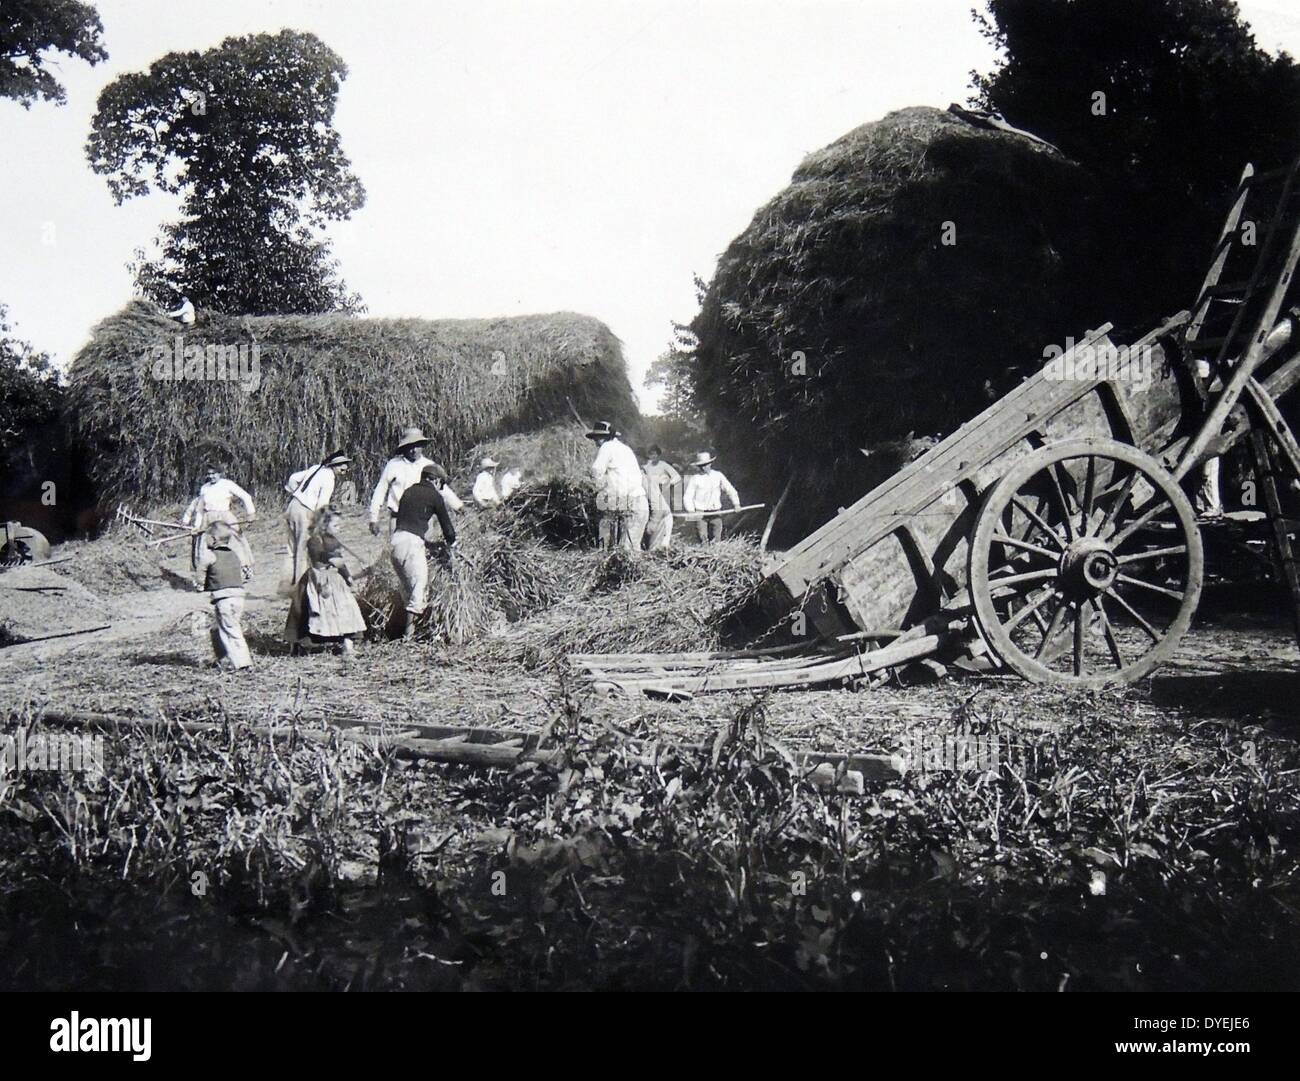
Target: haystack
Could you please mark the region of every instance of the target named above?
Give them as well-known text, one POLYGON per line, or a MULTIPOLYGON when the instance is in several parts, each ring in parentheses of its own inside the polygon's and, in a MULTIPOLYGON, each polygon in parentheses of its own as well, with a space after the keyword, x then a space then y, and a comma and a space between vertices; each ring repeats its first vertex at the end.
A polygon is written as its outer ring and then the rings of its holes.
POLYGON ((627 423, 637 412, 619 341, 604 324, 588 316, 565 313, 484 320, 360 319, 341 315, 236 317, 201 311, 195 325, 183 329, 149 302, 137 301, 99 325, 70 368, 69 409, 91 459, 91 473, 104 498, 182 499, 205 462, 213 459, 255 490, 277 492, 289 473, 337 446, 353 452, 359 491, 370 486, 392 451, 394 435, 405 425, 420 424, 432 438, 428 453, 437 460, 457 463, 468 448, 497 435, 532 430, 571 415, 571 408, 627 423))
POLYGON ((1106 320, 1104 275, 1107 258, 1095 227, 1104 214, 1088 174, 1047 145, 1026 136, 984 128, 936 108, 908 108, 862 126, 804 160, 787 188, 761 209, 723 255, 693 328, 699 338, 695 384, 727 472, 748 498, 774 500, 793 472, 797 480, 778 526, 777 540, 801 536, 890 474, 904 459, 909 436, 949 432, 1020 378, 1008 368, 1041 366, 1043 348, 1106 320))

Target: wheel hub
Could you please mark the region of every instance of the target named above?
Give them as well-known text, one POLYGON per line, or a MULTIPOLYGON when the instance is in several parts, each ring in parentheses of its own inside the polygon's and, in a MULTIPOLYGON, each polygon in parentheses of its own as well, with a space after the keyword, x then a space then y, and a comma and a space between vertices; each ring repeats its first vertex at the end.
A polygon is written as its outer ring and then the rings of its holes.
POLYGON ((1084 538, 1071 543, 1060 559, 1059 568, 1061 585, 1075 597, 1088 598, 1109 590, 1114 584, 1119 572, 1119 561, 1105 541, 1095 538, 1084 538))

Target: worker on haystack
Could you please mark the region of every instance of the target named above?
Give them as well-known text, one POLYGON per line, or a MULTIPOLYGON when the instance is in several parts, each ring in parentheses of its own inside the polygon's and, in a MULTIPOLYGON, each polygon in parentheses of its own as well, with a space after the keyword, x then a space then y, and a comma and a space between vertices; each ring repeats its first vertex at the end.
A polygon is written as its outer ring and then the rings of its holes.
POLYGON ((284 489, 291 496, 284 514, 287 532, 290 567, 290 589, 298 583, 306 571, 308 564, 306 548, 309 535, 317 514, 330 504, 337 478, 346 475, 352 459, 341 451, 335 451, 314 467, 310 466, 291 475, 284 489))
POLYGON ((722 511, 722 494, 726 495, 735 509, 741 506, 740 498, 735 488, 721 472, 713 469, 714 458, 707 450, 696 453, 693 464, 697 471, 687 481, 683 497, 683 505, 686 513, 698 513, 702 516, 695 521, 698 536, 700 543, 716 542, 722 540, 723 530, 722 518, 714 512, 722 511))
POLYGON ((432 518, 436 515, 445 541, 451 549, 457 544, 456 532, 439 489, 444 472, 436 464, 424 467, 420 482, 406 490, 399 503, 394 532, 392 536, 390 558, 401 587, 406 614, 402 637, 406 640, 414 636, 416 618, 425 611, 429 571, 426 535, 432 518))
POLYGON ((347 663, 353 655, 353 637, 366 631, 366 623, 352 591, 352 577, 343 555, 343 546, 336 533, 342 517, 332 507, 326 507, 318 515, 307 543, 308 569, 296 586, 283 635, 296 653, 308 642, 339 645, 347 663))
POLYGON ((600 421, 585 435, 599 446, 590 471, 598 486, 597 507, 599 513, 599 539, 602 547, 620 546, 638 552, 649 517, 649 506, 640 465, 633 450, 624 443, 608 421, 600 421))
POLYGON ((673 524, 673 512, 671 498, 672 487, 681 482, 681 476, 672 466, 661 458, 662 450, 658 445, 651 445, 643 471, 649 507, 647 550, 666 550, 670 547, 673 524))
POLYGON ((509 499, 523 484, 524 470, 516 465, 511 465, 502 473, 499 484, 501 497, 503 502, 509 499))
POLYGON ((405 490, 418 482, 425 466, 433 464, 422 452, 429 441, 419 427, 409 427, 402 432, 394 455, 386 464, 372 493, 369 508, 369 527, 371 534, 376 536, 385 531, 391 535, 400 499, 405 490), (382 525, 380 518, 382 510, 384 519, 382 525))
POLYGON ((499 466, 499 462, 488 455, 481 460, 481 471, 475 479, 472 489, 472 497, 480 508, 490 508, 499 505, 502 497, 496 482, 496 472, 499 466))
POLYGON ((188 297, 184 295, 179 295, 179 302, 177 308, 167 312, 165 316, 177 320, 185 326, 192 326, 196 320, 196 309, 188 297))
POLYGON ((207 542, 196 569, 195 587, 210 593, 214 619, 211 637, 217 667, 235 671, 249 668, 252 662, 242 629, 242 618, 245 594, 244 583, 247 579, 249 569, 233 543, 234 535, 229 524, 219 521, 207 527, 207 542))
POLYGON ((254 561, 251 549, 239 528, 240 521, 234 509, 235 502, 243 505, 246 523, 254 521, 256 516, 255 506, 250 494, 233 481, 225 477, 220 469, 211 466, 205 472, 203 481, 195 497, 186 508, 181 520, 183 525, 189 526, 194 532, 191 551, 191 564, 193 569, 197 569, 208 542, 207 528, 219 521, 230 526, 233 534, 232 543, 251 574, 254 561))

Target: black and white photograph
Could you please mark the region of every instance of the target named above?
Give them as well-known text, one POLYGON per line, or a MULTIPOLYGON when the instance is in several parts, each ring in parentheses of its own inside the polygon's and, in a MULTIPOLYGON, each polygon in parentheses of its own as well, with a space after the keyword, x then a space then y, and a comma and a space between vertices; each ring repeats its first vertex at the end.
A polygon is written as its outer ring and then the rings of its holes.
POLYGON ((1300 70, 1300 4, 1278 0, 0 0, 0 990, 56 993, 30 1040, 40 1053, 149 1059, 169 1024, 142 992, 716 991, 1031 992, 1102 1004, 1119 1018, 1089 1052, 1239 1059, 1264 1048, 1257 993, 1300 991, 1300 70), (1154 1004, 1180 992, 1216 992, 1215 1006, 1154 1004))

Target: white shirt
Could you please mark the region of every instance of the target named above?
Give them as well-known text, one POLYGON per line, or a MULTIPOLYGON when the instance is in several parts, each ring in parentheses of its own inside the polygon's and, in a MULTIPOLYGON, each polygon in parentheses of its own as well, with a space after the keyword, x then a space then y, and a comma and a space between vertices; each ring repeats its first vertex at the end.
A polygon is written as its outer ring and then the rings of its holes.
POLYGON ((481 507, 493 506, 499 503, 501 498, 498 492, 493 474, 489 470, 484 470, 476 477, 472 490, 472 496, 476 503, 481 507))
POLYGON ((617 438, 611 438, 602 443, 592 464, 591 472, 606 499, 624 501, 630 498, 645 497, 641 469, 635 454, 630 447, 617 438))
POLYGON ((504 500, 509 498, 522 484, 522 477, 520 469, 511 469, 506 471, 500 481, 501 498, 504 500))
POLYGON ((693 474, 688 478, 683 497, 683 506, 687 512, 708 512, 722 509, 721 496, 724 492, 735 508, 741 505, 739 496, 736 490, 722 473, 715 470, 693 474))
POLYGON ((292 497, 314 513, 329 505, 335 486, 335 475, 332 468, 325 466, 310 466, 291 475, 285 487, 292 497))
POLYGON ((218 521, 230 522, 234 520, 232 501, 237 500, 242 504, 249 518, 255 515, 254 503, 248 492, 231 480, 224 478, 203 484, 198 495, 188 506, 182 519, 182 524, 191 525, 197 529, 203 529, 208 525, 218 521))
POLYGON ((664 513, 671 513, 672 509, 669 500, 669 489, 682 480, 680 474, 666 461, 660 460, 654 463, 647 463, 643 469, 646 479, 646 487, 652 515, 658 516, 664 513))
POLYGON ((195 309, 191 301, 186 297, 177 309, 167 312, 168 316, 172 318, 178 318, 184 325, 191 325, 195 323, 196 315, 195 309))
POLYGON ((407 488, 419 482, 425 466, 433 464, 431 460, 421 454, 415 461, 411 461, 400 455, 392 458, 387 462, 372 493, 369 509, 369 522, 378 523, 380 511, 385 505, 391 513, 396 513, 401 496, 407 488))

